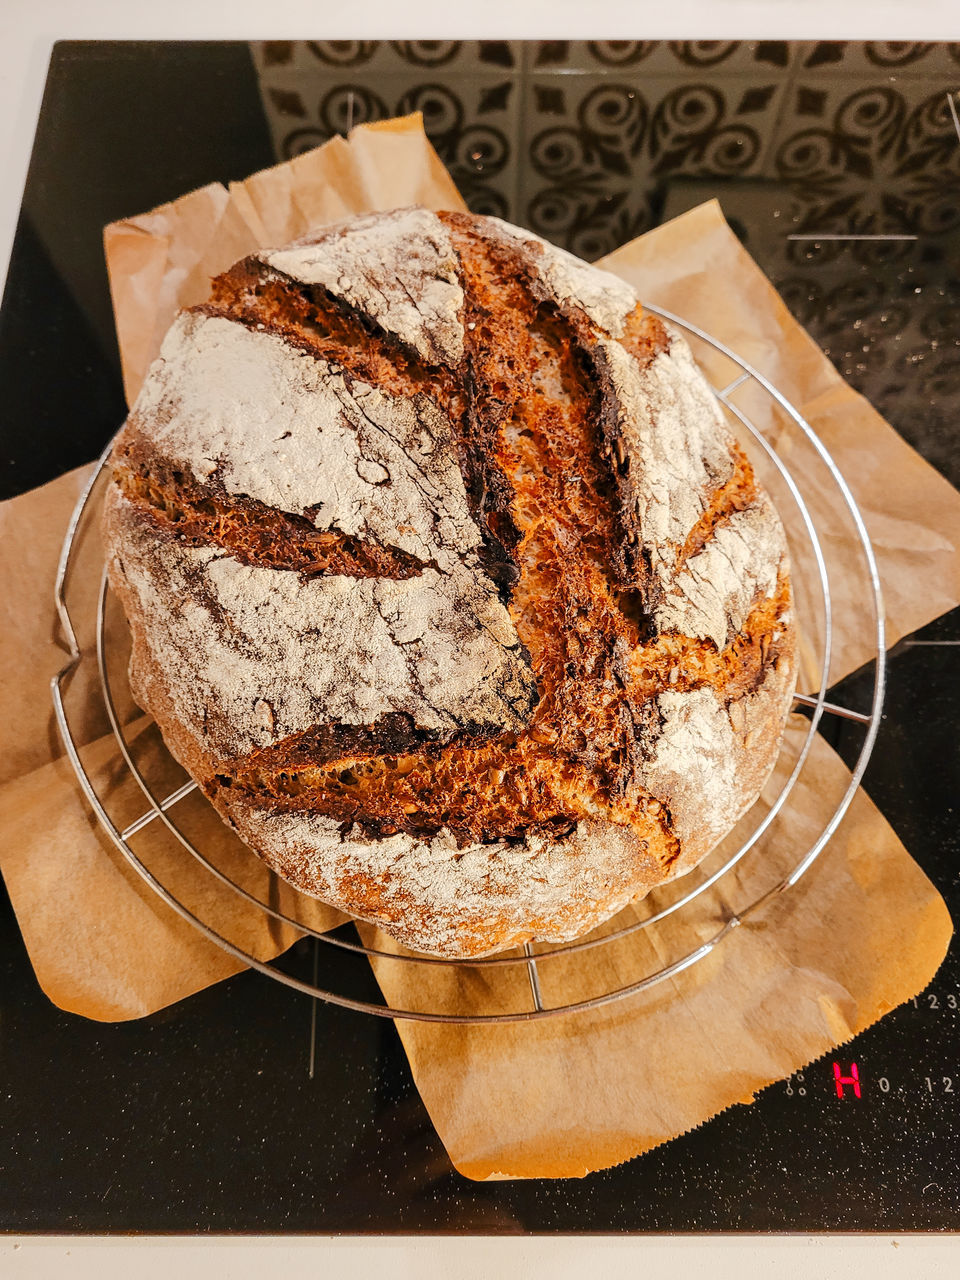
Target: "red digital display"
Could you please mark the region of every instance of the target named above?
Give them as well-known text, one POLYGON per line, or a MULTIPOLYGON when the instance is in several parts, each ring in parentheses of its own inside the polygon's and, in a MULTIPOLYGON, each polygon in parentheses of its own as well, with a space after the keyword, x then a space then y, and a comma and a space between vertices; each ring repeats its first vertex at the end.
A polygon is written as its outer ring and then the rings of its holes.
POLYGON ((833 1070, 836 1090, 838 1098, 844 1098, 844 1085, 852 1086, 856 1098, 861 1098, 861 1090, 857 1065, 855 1062, 851 1063, 850 1075, 843 1075, 839 1063, 834 1061, 833 1070))

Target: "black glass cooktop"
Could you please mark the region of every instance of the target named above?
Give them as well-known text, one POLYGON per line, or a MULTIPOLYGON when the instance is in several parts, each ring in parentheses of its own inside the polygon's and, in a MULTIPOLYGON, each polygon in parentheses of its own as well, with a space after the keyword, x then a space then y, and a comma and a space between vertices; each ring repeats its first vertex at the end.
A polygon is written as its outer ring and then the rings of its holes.
MULTIPOLYGON (((953 484, 960 484, 960 124, 960 46, 930 43, 345 41, 190 44, 63 43, 54 49, 0 320, 3 497, 19 493, 95 456, 123 420, 124 408, 101 244, 102 226, 211 181, 240 178, 361 121, 416 109, 473 209, 507 216, 590 258, 712 194, 795 312, 847 377, 953 484)), ((0 1228, 17 1231, 636 1231, 957 1229, 960 1221, 960 945, 955 944, 931 987, 831 1058, 631 1164, 578 1181, 474 1184, 454 1173, 419 1099, 392 1024, 313 1002, 263 976, 248 972, 147 1019, 119 1025, 94 1024, 56 1010, 38 990, 9 904, 4 897, 0 1059, 0 1228), (835 1085, 834 1063, 858 1065, 859 1089, 835 1085)), ((954 809, 960 796, 960 610, 901 643, 891 657, 886 714, 864 786, 960 917, 960 846, 954 809)), ((855 756, 861 738, 835 721, 828 728, 840 752, 855 756)), ((290 969, 308 978, 313 954, 305 941, 288 955, 290 969)), ((852 706, 867 692, 856 675, 834 694, 852 706)))

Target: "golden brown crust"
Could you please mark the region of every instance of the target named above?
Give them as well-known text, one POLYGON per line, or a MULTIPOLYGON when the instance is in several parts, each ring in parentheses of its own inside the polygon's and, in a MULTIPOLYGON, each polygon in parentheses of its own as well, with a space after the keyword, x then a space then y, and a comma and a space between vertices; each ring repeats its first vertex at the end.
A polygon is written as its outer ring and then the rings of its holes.
MULTIPOLYGON (((359 501, 379 503, 349 531, 334 524, 330 496, 312 506, 300 478, 287 487, 279 450, 298 447, 297 459, 337 457, 328 418, 330 446, 279 435, 264 478, 239 458, 214 397, 191 391, 191 347, 173 350, 152 377, 113 453, 116 484, 105 513, 111 578, 131 622, 133 690, 220 812, 279 873, 305 891, 386 927, 411 946, 445 955, 480 954, 532 938, 571 938, 701 859, 753 801, 772 765, 792 693, 796 660, 783 532, 742 451, 728 437, 680 338, 628 300, 618 320, 591 270, 501 224, 464 214, 423 215, 402 283, 412 305, 371 280, 367 310, 355 275, 375 220, 322 233, 299 250, 247 259, 220 278, 190 330, 220 364, 224 347, 269 352, 277 386, 293 351, 313 369, 316 392, 334 383, 356 431, 385 426, 395 452, 373 454, 369 432, 358 454, 359 501), (295 614, 307 583, 324 609, 330 591, 387 628, 382 654, 411 682, 401 697, 376 687, 354 704, 329 682, 312 699, 261 694, 255 668, 279 633, 264 611, 295 614), (414 456, 419 422, 429 424, 430 470, 411 473, 422 494, 426 476, 454 524, 393 516, 398 457, 414 456), (195 625, 188 645, 170 622, 165 658, 151 587, 159 577, 212 620, 216 642, 195 625), (252 684, 221 673, 231 646, 253 664, 252 684), (466 657, 458 680, 449 643, 452 626, 466 657), (423 242, 424 281, 417 295, 417 246, 423 242), (438 615, 428 601, 443 598, 452 611, 438 615), (248 592, 261 593, 263 608, 247 608, 248 592)), ((345 636, 334 608, 326 637, 334 652, 345 636)), ((403 231, 403 212, 381 216, 386 236, 403 231)), ((301 394, 296 361, 282 395, 301 394)))

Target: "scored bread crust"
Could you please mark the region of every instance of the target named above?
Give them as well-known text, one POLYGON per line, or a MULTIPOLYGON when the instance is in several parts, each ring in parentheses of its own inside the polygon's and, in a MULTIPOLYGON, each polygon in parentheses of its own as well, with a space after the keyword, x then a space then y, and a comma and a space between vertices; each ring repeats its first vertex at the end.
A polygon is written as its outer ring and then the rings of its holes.
POLYGON ((267 863, 299 889, 384 928, 410 948, 448 957, 476 956, 531 940, 567 941, 700 861, 755 800, 773 764, 795 684, 795 652, 786 546, 781 525, 680 336, 644 313, 628 284, 498 219, 411 209, 368 215, 245 259, 216 281, 210 302, 179 315, 115 445, 104 516, 109 575, 132 627, 132 691, 223 817, 267 863))

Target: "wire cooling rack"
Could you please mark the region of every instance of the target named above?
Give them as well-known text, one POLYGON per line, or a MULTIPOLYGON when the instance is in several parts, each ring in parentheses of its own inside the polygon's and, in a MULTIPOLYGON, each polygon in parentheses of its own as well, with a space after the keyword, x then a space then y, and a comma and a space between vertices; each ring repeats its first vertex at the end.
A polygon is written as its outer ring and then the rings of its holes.
MULTIPOLYGON (((787 398, 734 351, 689 322, 654 306, 648 308, 690 336, 713 368, 726 368, 733 375, 714 390, 768 486, 776 489, 781 512, 792 503, 794 517, 790 557, 817 584, 816 599, 796 601, 801 630, 814 652, 817 694, 797 694, 796 705, 810 712, 785 778, 768 808, 757 804, 743 826, 747 829, 734 852, 723 856, 719 867, 711 860, 675 883, 680 892, 660 893, 646 899, 647 915, 631 910, 628 924, 613 922, 592 935, 566 945, 530 945, 505 954, 461 962, 365 945, 338 928, 333 934, 310 927, 294 910, 281 911, 272 872, 269 891, 259 895, 237 882, 238 877, 221 868, 174 821, 178 805, 198 789, 192 780, 162 794, 137 762, 118 701, 130 700, 112 670, 106 623, 109 593, 102 556, 96 564, 88 551, 84 531, 99 513, 98 494, 105 480, 106 451, 76 506, 63 545, 56 583, 56 604, 70 660, 51 682, 56 720, 78 781, 106 832, 125 860, 170 907, 233 957, 296 990, 343 1007, 394 1019, 430 1022, 509 1023, 590 1010, 646 990, 703 960, 735 928, 790 888, 806 873, 837 828, 858 787, 876 739, 886 678, 883 608, 875 559, 860 512, 841 472, 801 413, 787 398), (732 885, 731 872, 756 847, 794 795, 823 715, 844 717, 862 726, 863 741, 847 787, 794 866, 751 901, 734 909, 719 907, 719 926, 711 934, 658 967, 563 1004, 544 1001, 540 967, 562 957, 575 961, 591 949, 611 948, 674 917, 700 927, 693 932, 702 937, 705 922, 718 920, 717 898, 724 902, 733 892, 710 896, 713 887, 732 885), (314 979, 308 982, 251 953, 240 940, 226 936, 209 918, 183 902, 169 873, 152 868, 136 850, 137 836, 147 828, 161 829, 181 858, 193 857, 203 872, 278 926, 315 938, 314 979), (495 998, 498 984, 508 986, 515 1005, 517 986, 508 977, 526 971, 524 1007, 464 1014, 447 1008, 395 1008, 317 983, 317 951, 333 947, 353 964, 483 973, 485 995, 495 998), (845 603, 856 610, 856 627, 871 636, 873 687, 869 711, 839 706, 827 701, 837 606, 831 596, 830 571, 810 499, 813 485, 828 495, 832 521, 841 516, 861 551, 857 599, 845 603), (91 722, 91 706, 68 711, 65 694, 80 668, 95 663, 86 681, 78 682, 84 695, 103 704, 93 710, 106 716, 116 746, 116 765, 134 777, 146 800, 146 809, 135 820, 119 825, 110 805, 115 789, 96 780, 81 758, 77 729, 91 722), (76 586, 88 593, 99 572, 100 588, 92 637, 77 638, 67 594, 76 586), (743 408, 744 391, 752 387, 755 409, 743 408), (798 479, 796 457, 807 458, 798 479)), ((287 901, 301 896, 284 886, 287 901)), ((619 973, 622 958, 608 970, 619 973)))

